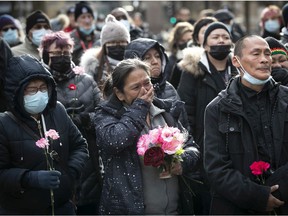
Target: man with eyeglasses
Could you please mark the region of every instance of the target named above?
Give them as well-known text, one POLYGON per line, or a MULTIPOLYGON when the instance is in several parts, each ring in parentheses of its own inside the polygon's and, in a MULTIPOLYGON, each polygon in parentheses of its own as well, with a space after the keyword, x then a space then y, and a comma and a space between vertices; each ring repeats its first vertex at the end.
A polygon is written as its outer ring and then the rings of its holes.
POLYGON ((22 32, 19 28, 16 23, 16 19, 13 17, 7 14, 3 14, 5 15, 0 16, 0 35, 9 45, 11 47, 18 46, 16 45, 22 44, 21 38, 22 32))
POLYGON ((40 58, 38 48, 41 42, 43 36, 50 32, 51 32, 51 27, 50 23, 49 18, 45 13, 39 10, 37 10, 30 14, 26 19, 26 35, 24 43, 19 45, 12 48, 12 51, 15 56, 18 56, 24 54, 29 54, 33 56, 39 60, 40 58))

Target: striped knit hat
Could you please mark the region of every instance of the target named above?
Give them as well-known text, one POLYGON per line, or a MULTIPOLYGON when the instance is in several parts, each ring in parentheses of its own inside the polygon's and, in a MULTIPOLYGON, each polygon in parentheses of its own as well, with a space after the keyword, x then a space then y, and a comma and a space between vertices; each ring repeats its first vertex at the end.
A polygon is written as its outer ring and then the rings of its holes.
POLYGON ((284 45, 279 41, 276 39, 272 37, 266 37, 265 39, 267 42, 269 46, 272 53, 270 54, 273 55, 280 54, 288 56, 288 52, 284 45))

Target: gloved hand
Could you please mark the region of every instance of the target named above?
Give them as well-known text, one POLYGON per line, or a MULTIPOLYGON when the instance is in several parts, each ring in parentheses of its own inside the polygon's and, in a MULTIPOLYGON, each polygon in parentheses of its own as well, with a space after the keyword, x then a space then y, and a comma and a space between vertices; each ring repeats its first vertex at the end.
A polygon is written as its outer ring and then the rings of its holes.
POLYGON ((30 171, 25 175, 23 180, 24 185, 36 188, 49 189, 54 189, 58 188, 60 184, 60 180, 59 177, 61 176, 61 172, 60 172, 56 170, 49 171, 42 170, 38 171, 30 171))

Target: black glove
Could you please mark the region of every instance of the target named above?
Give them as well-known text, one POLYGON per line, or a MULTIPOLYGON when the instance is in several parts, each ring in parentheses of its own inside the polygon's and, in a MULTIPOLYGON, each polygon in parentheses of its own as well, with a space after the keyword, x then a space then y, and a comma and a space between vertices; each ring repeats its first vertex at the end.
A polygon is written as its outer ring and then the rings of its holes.
POLYGON ((60 180, 59 177, 61 176, 61 172, 60 172, 56 170, 48 171, 41 170, 39 171, 30 171, 28 172, 24 175, 22 183, 24 187, 30 186, 30 187, 46 189, 54 189, 58 188, 60 184, 60 180))

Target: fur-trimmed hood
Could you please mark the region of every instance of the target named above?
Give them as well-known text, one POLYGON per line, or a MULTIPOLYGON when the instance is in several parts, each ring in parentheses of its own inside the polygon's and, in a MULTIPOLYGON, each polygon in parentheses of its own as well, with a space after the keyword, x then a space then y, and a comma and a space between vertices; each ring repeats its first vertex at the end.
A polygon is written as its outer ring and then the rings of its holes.
POLYGON ((91 75, 93 77, 95 73, 96 67, 98 67, 99 63, 99 59, 97 57, 101 51, 101 47, 96 47, 98 48, 91 48, 87 50, 83 54, 81 57, 80 64, 80 66, 82 66, 87 74, 91 75))
POLYGON ((192 74, 197 77, 204 74, 204 71, 200 68, 198 63, 199 63, 203 55, 205 55, 205 51, 204 48, 195 46, 196 47, 189 47, 184 49, 183 52, 183 59, 178 63, 178 67, 182 70, 192 74))

